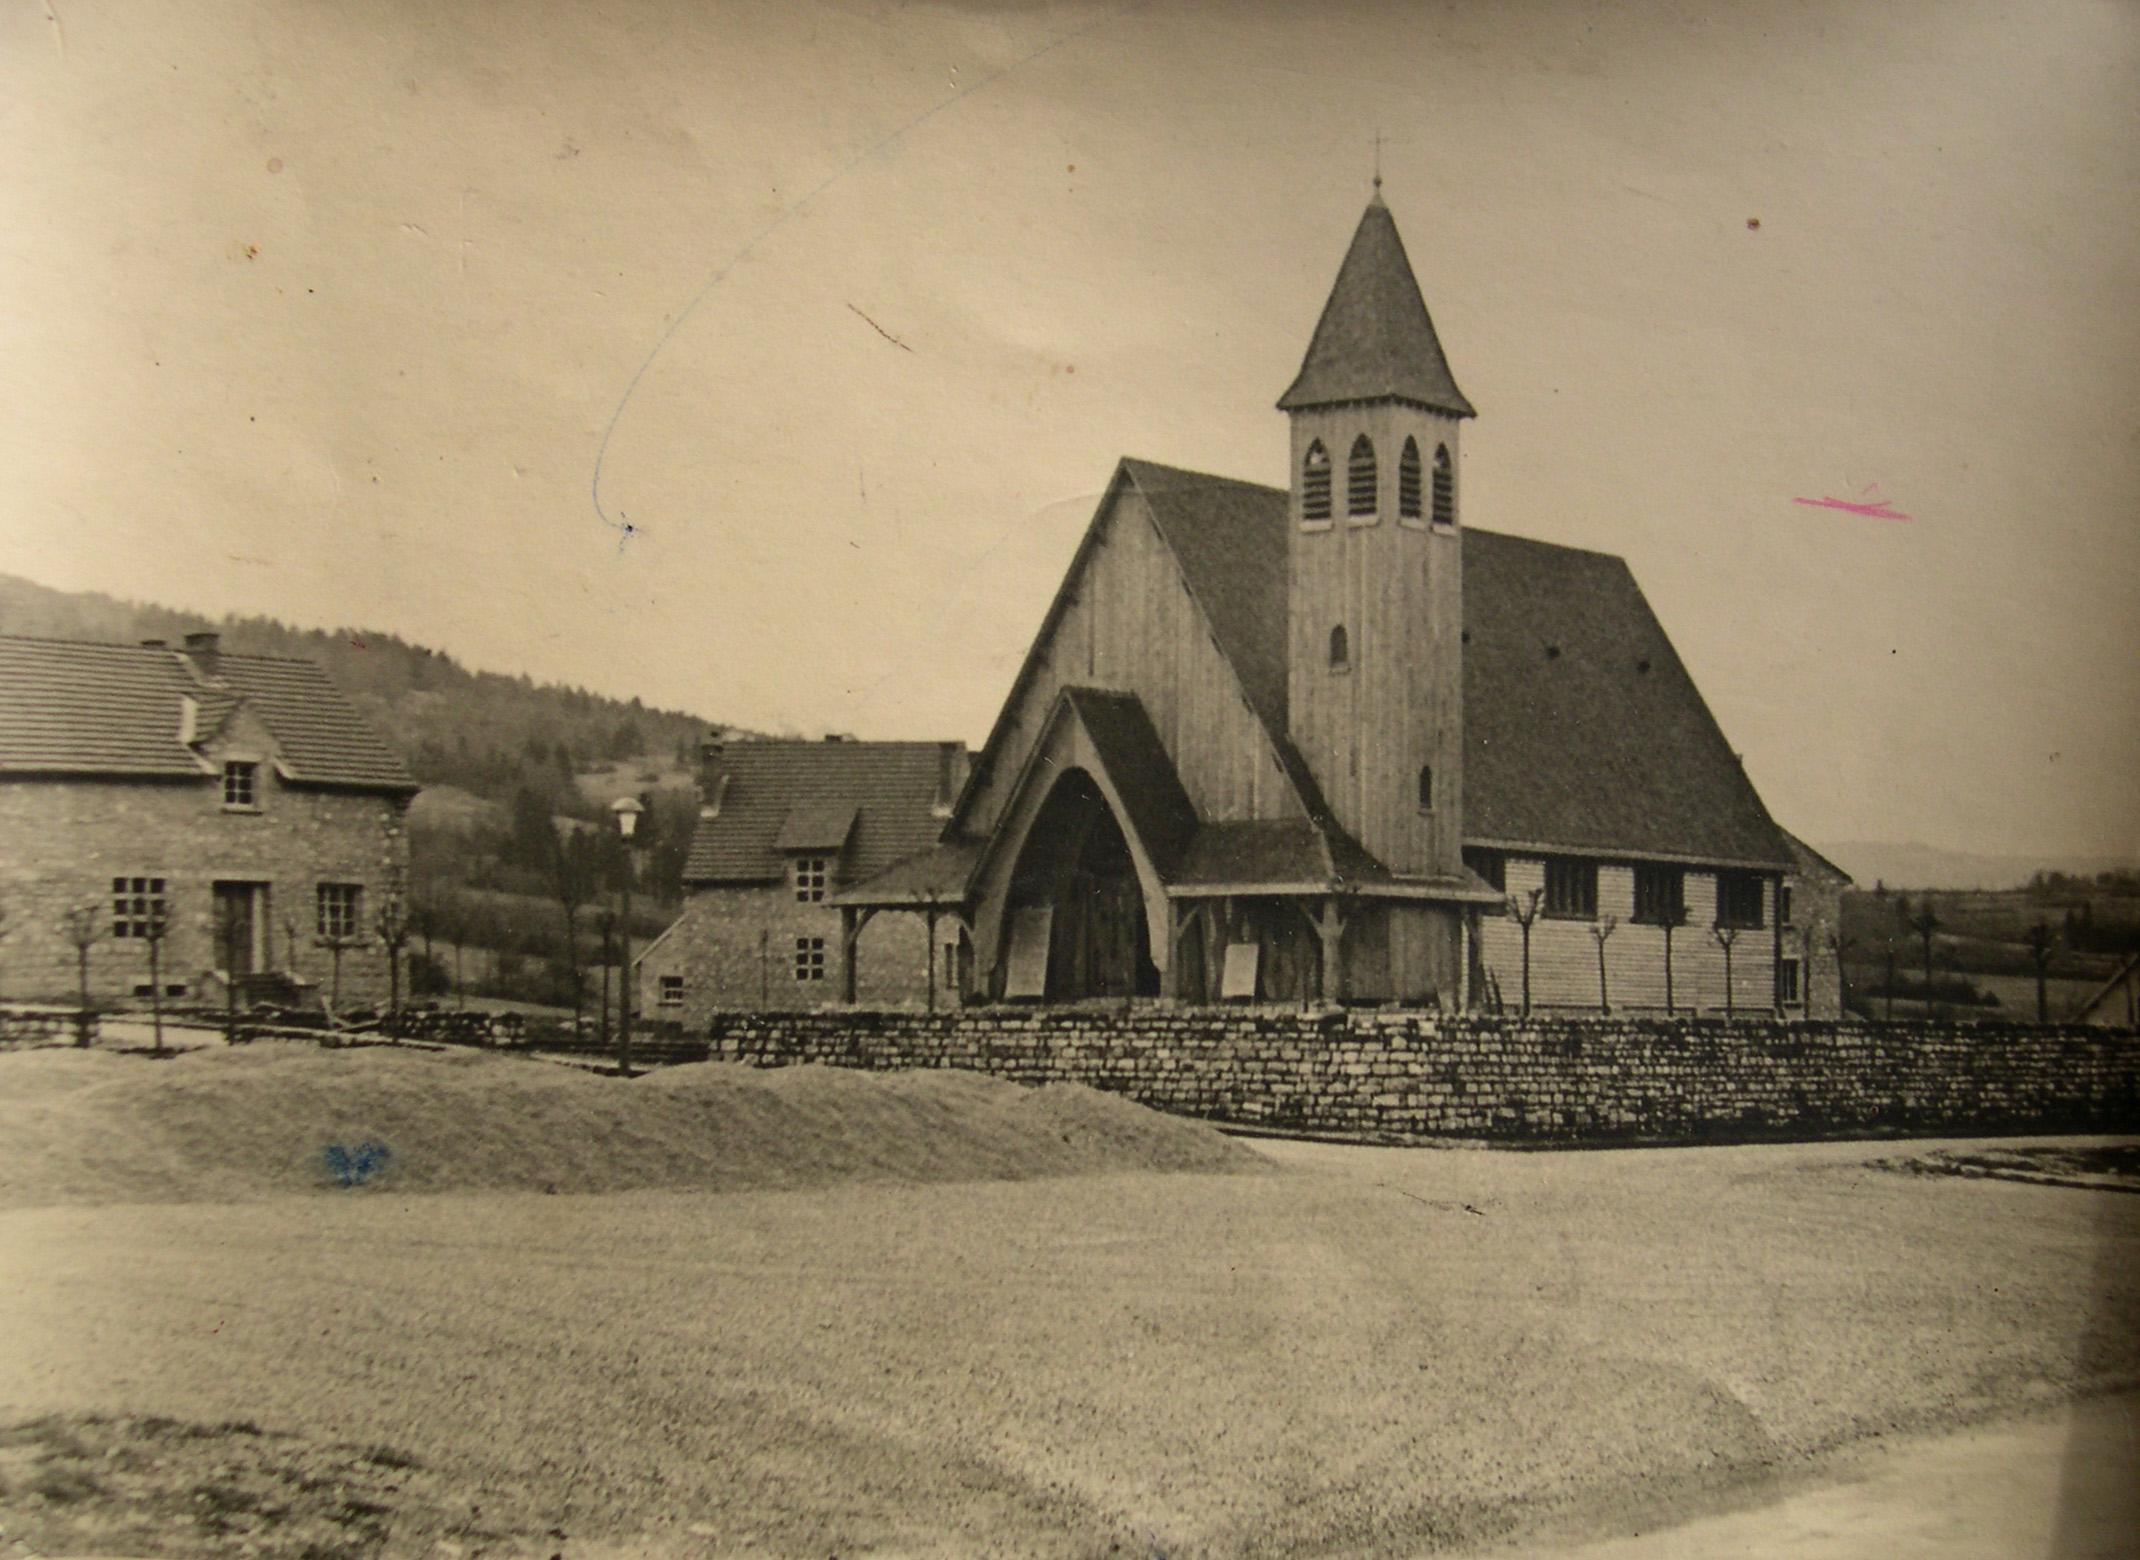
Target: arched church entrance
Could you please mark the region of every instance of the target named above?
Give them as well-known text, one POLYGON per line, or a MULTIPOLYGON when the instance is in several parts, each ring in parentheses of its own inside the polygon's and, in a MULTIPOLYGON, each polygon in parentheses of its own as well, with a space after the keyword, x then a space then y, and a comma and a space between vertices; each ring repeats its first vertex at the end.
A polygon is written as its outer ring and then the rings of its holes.
POLYGON ((1045 909, 1048 923, 1046 999, 1052 1001, 1159 994, 1159 973, 1153 961, 1143 896, 1127 841, 1099 787, 1086 770, 1071 767, 1060 776, 1030 830, 1011 879, 1010 914, 1045 909))

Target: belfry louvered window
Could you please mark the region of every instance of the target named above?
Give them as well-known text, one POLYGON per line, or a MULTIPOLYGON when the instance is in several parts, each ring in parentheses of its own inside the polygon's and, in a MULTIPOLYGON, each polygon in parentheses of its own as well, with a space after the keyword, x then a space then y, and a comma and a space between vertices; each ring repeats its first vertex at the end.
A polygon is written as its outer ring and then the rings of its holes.
POLYGON ((1350 666, 1349 641, 1347 630, 1342 624, 1331 628, 1328 641, 1329 666, 1334 671, 1348 670, 1350 666))
POLYGON ((1453 464, 1447 446, 1438 446, 1434 462, 1432 496, 1432 521, 1438 525, 1455 525, 1456 519, 1453 464))
POLYGON ((1417 519, 1422 517, 1422 462, 1416 438, 1407 437, 1401 454, 1399 478, 1399 514, 1401 518, 1417 519))
POLYGON ((1302 484, 1302 519, 1308 522, 1328 522, 1331 517, 1331 485, 1332 481, 1330 456, 1322 443, 1318 440, 1311 443, 1303 459, 1302 484))
POLYGON ((1348 513, 1353 516, 1374 515, 1377 511, 1377 473, 1375 449, 1368 437, 1362 433, 1353 443, 1348 459, 1348 513))

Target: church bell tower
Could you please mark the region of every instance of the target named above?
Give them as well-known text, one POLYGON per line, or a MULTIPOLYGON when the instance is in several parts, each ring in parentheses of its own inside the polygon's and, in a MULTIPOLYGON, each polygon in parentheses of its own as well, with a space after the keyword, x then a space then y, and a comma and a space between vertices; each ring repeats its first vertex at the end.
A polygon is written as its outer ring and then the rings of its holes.
POLYGON ((1460 422, 1477 414, 1454 382, 1379 183, 1360 221, 1297 377, 1278 402, 1291 424, 1288 625, 1289 735, 1314 774, 1339 825, 1392 871, 1405 877, 1448 877, 1462 872, 1462 593, 1458 463, 1460 422))

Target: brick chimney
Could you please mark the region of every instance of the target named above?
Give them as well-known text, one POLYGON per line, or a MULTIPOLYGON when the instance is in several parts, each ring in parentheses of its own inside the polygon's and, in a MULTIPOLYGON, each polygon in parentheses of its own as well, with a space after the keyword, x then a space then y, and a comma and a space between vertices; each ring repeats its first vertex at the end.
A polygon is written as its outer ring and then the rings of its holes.
POLYGON ((725 761, 725 732, 717 728, 706 735, 700 743, 700 815, 705 818, 718 817, 727 781, 725 761))
POLYGON ((184 640, 185 652, 196 670, 204 680, 213 681, 217 678, 219 666, 219 634, 214 631, 187 633, 184 640))

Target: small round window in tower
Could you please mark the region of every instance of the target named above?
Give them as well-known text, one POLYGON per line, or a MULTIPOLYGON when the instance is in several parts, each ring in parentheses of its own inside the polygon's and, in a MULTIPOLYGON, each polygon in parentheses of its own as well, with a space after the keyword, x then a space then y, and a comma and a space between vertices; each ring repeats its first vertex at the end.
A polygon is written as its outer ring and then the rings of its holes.
POLYGON ((1311 443, 1303 458, 1302 481, 1302 518, 1304 522, 1326 522, 1331 519, 1332 489, 1331 459, 1328 452, 1319 439, 1311 443))
POLYGON ((1401 454, 1399 481, 1399 518, 1416 519, 1422 518, 1422 462, 1416 438, 1407 437, 1401 454))
POLYGON ((1374 446, 1366 434, 1356 437, 1350 451, 1348 462, 1348 514, 1354 516, 1369 516, 1377 513, 1377 470, 1374 446))
POLYGON ((1433 794, 1431 766, 1422 765, 1418 774, 1418 807, 1423 812, 1430 811, 1433 804, 1433 794))
POLYGON ((1435 524, 1453 526, 1456 522, 1453 463, 1447 445, 1437 446, 1432 479, 1432 519, 1435 524))
POLYGON ((1329 667, 1334 671, 1349 670, 1350 664, 1348 632, 1343 625, 1337 625, 1330 632, 1328 646, 1329 667))

